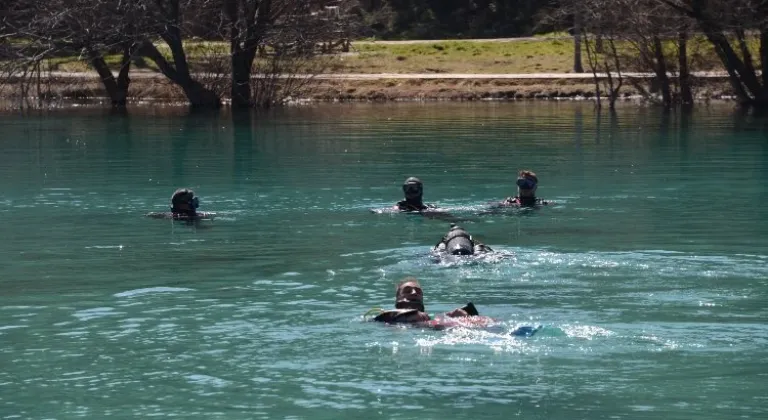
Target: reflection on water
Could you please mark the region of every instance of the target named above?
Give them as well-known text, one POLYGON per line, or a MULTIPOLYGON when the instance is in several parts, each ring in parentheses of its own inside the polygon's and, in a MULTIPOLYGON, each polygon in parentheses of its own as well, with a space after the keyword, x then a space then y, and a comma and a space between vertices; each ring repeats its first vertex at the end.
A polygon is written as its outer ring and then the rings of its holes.
POLYGON ((92 108, 22 116, 2 114, 4 154, 0 155, 0 212, 5 222, 0 250, 0 418, 42 418, 179 416, 191 418, 359 418, 503 418, 513 414, 539 418, 733 418, 765 416, 766 299, 768 143, 764 140, 766 118, 712 105, 687 114, 661 114, 657 109, 625 107, 615 114, 597 114, 589 103, 322 105, 249 114, 189 113, 178 108, 139 108, 116 114, 92 108), (429 313, 440 314, 472 300, 482 314, 501 320, 501 328, 436 331, 396 328, 360 322, 366 310, 391 305, 396 282, 409 274, 420 278, 429 313), (448 219, 369 211, 390 206, 400 198, 402 181, 416 175, 425 182, 425 201, 439 205, 496 252, 479 261, 436 262, 429 251, 448 229, 448 219), (166 210, 171 192, 181 185, 197 190, 203 210, 218 212, 216 220, 197 227, 144 217, 145 212, 166 210), (539 196, 554 201, 552 206, 487 213, 488 204, 513 194, 517 170, 532 169, 540 176, 539 196), (509 333, 521 325, 544 325, 532 338, 515 337, 509 333))

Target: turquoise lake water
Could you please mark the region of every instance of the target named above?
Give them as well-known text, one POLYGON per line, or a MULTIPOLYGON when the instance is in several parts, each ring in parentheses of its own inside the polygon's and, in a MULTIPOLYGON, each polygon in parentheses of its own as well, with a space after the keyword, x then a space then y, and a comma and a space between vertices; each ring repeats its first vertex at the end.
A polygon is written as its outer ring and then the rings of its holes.
POLYGON ((768 407, 768 119, 739 113, 727 106, 702 107, 691 115, 662 114, 656 109, 623 107, 616 116, 596 115, 590 103, 323 105, 242 116, 193 114, 174 108, 134 109, 123 115, 88 108, 31 115, 2 114, 0 177, 0 419, 148 418, 245 419, 269 418, 496 419, 765 419, 768 407), (473 301, 482 314, 502 320, 497 329, 436 331, 396 328, 361 321, 371 307, 391 307, 395 283, 408 275, 421 280, 429 313, 440 313, 473 301), (425 182, 425 200, 449 210, 469 232, 498 251, 494 258, 472 263, 436 263, 427 252, 449 228, 448 221, 414 215, 370 213, 401 200, 401 183, 410 175, 425 182), (483 214, 487 203, 512 195, 517 169, 533 169, 540 177, 538 196, 556 202, 542 209, 483 214), (195 226, 143 217, 146 212, 165 210, 176 187, 191 187, 200 195, 201 209, 218 213, 214 221, 195 226), (509 335, 517 325, 540 325, 545 327, 530 339, 509 335))

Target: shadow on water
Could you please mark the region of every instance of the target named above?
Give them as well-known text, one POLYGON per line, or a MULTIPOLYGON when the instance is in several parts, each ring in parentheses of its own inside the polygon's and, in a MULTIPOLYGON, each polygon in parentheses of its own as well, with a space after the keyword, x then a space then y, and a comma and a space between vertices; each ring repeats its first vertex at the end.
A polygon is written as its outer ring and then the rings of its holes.
POLYGON ((245 181, 254 171, 253 163, 254 159, 254 142, 257 140, 254 135, 254 119, 257 118, 251 110, 242 110, 240 111, 232 111, 231 115, 233 143, 233 180, 237 185, 242 185, 245 181))
POLYGON ((219 123, 222 118, 221 111, 217 110, 194 109, 190 109, 187 114, 183 116, 178 132, 171 133, 171 147, 172 151, 170 164, 172 176, 172 181, 174 185, 183 185, 189 182, 190 176, 196 163, 192 158, 192 152, 189 145, 195 142, 191 139, 199 138, 201 132, 206 131, 212 135, 218 131, 219 123))
POLYGON ((105 151, 107 158, 107 169, 113 173, 122 173, 132 162, 127 162, 132 154, 132 146, 136 135, 135 130, 135 118, 124 108, 112 108, 107 113, 108 121, 105 134, 109 139, 105 144, 105 151))

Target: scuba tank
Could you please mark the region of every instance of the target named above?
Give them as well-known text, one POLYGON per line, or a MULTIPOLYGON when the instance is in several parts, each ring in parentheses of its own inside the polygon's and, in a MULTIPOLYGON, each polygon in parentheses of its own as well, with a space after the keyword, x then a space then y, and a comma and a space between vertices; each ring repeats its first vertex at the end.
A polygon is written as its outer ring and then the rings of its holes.
POLYGON ((445 251, 453 255, 470 255, 474 254, 474 242, 471 236, 464 229, 459 226, 453 225, 442 241, 445 245, 445 251))

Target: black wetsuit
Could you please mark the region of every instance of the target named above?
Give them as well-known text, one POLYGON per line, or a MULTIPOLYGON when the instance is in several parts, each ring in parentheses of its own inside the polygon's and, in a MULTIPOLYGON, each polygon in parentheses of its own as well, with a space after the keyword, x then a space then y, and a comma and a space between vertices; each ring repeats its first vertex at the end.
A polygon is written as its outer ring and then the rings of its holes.
POLYGON ((410 202, 407 200, 402 200, 397 203, 396 206, 400 211, 422 211, 430 209, 434 209, 437 208, 433 205, 428 205, 421 202, 410 202))
POLYGON ((389 323, 415 323, 429 321, 430 319, 428 314, 417 309, 395 309, 384 311, 375 317, 373 321, 389 323))

